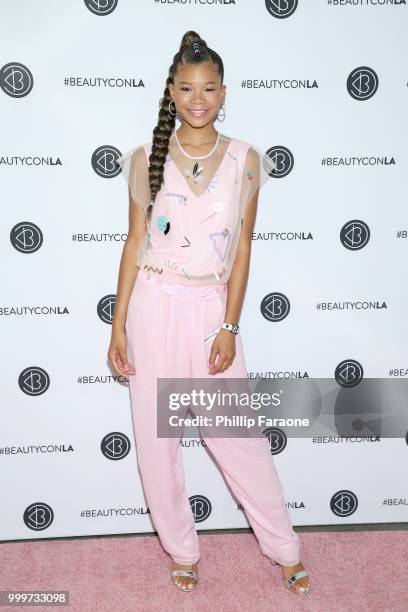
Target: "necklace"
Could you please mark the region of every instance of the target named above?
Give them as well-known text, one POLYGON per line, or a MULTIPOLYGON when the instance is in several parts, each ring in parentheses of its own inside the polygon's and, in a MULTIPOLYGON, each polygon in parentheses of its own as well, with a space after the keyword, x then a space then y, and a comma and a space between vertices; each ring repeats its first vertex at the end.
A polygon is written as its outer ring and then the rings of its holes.
MULTIPOLYGON (((212 155, 216 148, 219 142, 220 137, 220 133, 218 131, 216 141, 213 147, 207 155, 203 156, 194 156, 190 155, 184 150, 179 141, 176 130, 175 129, 174 133, 177 144, 179 149, 184 155, 190 159, 195 160, 201 160, 206 159, 212 155)), ((204 167, 200 166, 198 162, 196 162, 193 167, 191 171, 187 167, 185 170, 185 174, 187 178, 192 178, 195 183, 202 181, 203 175, 204 167)))

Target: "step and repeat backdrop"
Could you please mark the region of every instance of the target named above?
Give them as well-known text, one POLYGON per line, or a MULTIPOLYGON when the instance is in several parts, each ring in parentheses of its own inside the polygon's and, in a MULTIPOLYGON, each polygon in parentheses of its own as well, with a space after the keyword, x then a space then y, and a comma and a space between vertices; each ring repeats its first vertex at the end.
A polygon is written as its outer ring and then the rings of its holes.
MULTIPOLYGON (((0 309, 2 368, 0 431, 1 540, 154 532, 140 480, 132 423, 128 380, 117 378, 107 360, 120 259, 128 228, 128 188, 115 159, 132 148, 151 140, 171 61, 186 30, 195 30, 224 59, 227 90, 225 121, 214 126, 223 133, 252 143, 275 159, 278 171, 260 192, 247 294, 240 322, 249 377, 251 381, 321 379, 329 382, 331 403, 348 407, 345 394, 370 379, 377 379, 377 394, 360 397, 371 417, 357 420, 353 437, 333 429, 315 437, 290 438, 277 428, 266 431, 294 526, 408 521, 408 493, 403 475, 408 456, 406 424, 394 435, 383 435, 380 396, 385 383, 408 376, 407 331, 407 80, 406 3, 396 1, 150 0, 85 0, 6 3, 2 0, 0 21, 1 227, 2 295, 0 309)), ((248 527, 244 509, 233 496, 199 436, 181 440, 187 486, 198 529, 248 527)))

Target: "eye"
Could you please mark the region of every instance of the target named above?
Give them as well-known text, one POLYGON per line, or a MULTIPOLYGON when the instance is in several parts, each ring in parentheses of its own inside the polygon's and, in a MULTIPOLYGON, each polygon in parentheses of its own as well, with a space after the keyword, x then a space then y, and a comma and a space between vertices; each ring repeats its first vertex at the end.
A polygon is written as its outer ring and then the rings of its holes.
MULTIPOLYGON (((182 86, 181 89, 183 91, 190 91, 190 88, 186 86, 182 86)), ((205 88, 207 92, 208 91, 215 91, 215 88, 205 88)))

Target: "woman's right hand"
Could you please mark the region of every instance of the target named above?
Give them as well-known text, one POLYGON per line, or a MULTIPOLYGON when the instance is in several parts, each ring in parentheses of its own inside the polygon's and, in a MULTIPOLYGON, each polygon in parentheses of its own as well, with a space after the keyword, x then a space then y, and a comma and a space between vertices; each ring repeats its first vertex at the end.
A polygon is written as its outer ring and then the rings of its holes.
POLYGON ((112 330, 112 335, 108 353, 108 357, 113 368, 114 368, 115 372, 124 377, 135 374, 135 367, 127 360, 127 340, 125 330, 122 331, 112 330))

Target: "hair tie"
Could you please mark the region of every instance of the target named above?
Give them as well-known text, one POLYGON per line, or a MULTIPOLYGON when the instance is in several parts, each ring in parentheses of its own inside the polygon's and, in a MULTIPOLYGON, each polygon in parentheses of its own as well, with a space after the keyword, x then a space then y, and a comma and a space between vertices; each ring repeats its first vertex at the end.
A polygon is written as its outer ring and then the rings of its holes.
POLYGON ((199 42, 194 42, 193 44, 192 42, 192 47, 195 54, 200 54, 200 46, 199 42))

